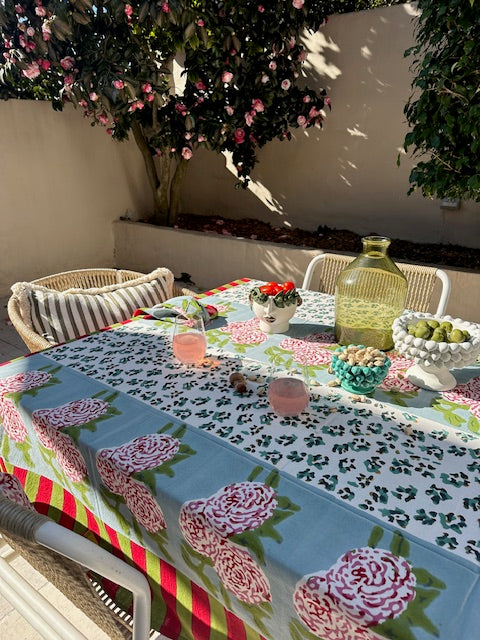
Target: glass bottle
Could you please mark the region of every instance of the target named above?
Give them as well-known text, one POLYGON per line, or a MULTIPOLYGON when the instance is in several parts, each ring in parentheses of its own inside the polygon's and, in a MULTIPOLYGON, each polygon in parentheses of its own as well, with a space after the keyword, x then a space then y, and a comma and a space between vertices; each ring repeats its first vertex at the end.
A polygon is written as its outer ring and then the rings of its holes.
POLYGON ((340 345, 357 344, 374 347, 384 351, 393 348, 392 325, 394 319, 403 313, 407 294, 407 283, 406 278, 387 254, 388 248, 391 242, 389 238, 378 236, 362 237, 363 252, 342 271, 337 278, 335 296, 335 338, 340 345))

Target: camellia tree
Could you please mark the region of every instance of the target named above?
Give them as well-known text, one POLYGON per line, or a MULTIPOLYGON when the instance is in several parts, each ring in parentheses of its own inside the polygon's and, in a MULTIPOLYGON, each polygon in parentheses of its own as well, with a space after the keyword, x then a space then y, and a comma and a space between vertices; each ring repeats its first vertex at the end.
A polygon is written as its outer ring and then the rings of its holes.
POLYGON ((471 199, 480 202, 480 0, 418 0, 419 15, 416 19, 416 44, 405 53, 415 56, 413 68, 416 74, 412 84, 414 91, 404 110, 411 128, 405 139, 405 150, 411 149, 420 159, 410 173, 411 192, 419 187, 425 196, 471 199))
POLYGON ((70 103, 83 109, 84 114, 118 140, 126 139, 131 131, 143 156, 153 196, 152 222, 173 225, 178 210, 181 183, 189 161, 198 147, 230 152, 241 183, 246 184, 256 161, 257 150, 273 138, 291 139, 291 127, 321 126, 325 108, 330 102, 324 91, 317 92, 304 85, 300 71, 307 55, 300 38, 305 29, 316 30, 321 26, 332 3, 315 0, 265 0, 264 4, 243 0, 160 0, 6 0, 0 8, 0 80, 11 95, 49 99, 57 110, 70 103), (183 59, 183 89, 177 93, 173 82, 172 63, 179 54, 183 59))

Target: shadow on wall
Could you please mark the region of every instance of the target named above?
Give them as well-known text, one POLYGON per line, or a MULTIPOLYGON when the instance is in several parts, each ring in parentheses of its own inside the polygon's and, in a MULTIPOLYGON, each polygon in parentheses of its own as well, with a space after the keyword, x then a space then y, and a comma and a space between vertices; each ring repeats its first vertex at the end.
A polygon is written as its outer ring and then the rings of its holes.
POLYGON ((292 142, 274 141, 260 150, 249 190, 235 190, 235 170, 227 160, 232 176, 225 177, 225 160, 220 156, 200 152, 192 163, 182 204, 185 212, 223 215, 234 218, 255 217, 276 226, 282 225, 314 230, 321 224, 338 228, 347 228, 361 234, 372 231, 406 239, 437 242, 441 239, 432 237, 432 226, 441 227, 439 205, 416 194, 408 197, 408 176, 413 162, 404 155, 401 166, 397 168, 397 155, 402 152, 403 141, 407 130, 403 110, 410 93, 411 73, 404 52, 413 42, 413 18, 416 12, 412 5, 406 4, 355 13, 332 16, 325 28, 305 36, 305 44, 310 52, 306 65, 304 82, 317 90, 325 88, 332 101, 332 112, 327 112, 323 128, 294 129, 292 142), (419 214, 424 217, 419 225, 419 214))

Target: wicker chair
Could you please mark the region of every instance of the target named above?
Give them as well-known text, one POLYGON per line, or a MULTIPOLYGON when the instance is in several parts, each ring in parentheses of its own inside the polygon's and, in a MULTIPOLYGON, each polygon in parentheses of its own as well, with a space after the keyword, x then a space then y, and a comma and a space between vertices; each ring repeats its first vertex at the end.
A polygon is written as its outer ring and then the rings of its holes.
MULTIPOLYGON (((433 293, 437 279, 441 281, 442 290, 435 314, 440 316, 444 314, 450 293, 450 280, 446 272, 438 268, 404 263, 396 263, 407 279, 408 287, 406 303, 406 308, 414 311, 429 312, 433 293)), ((315 289, 334 295, 336 282, 338 275, 349 263, 353 261, 354 257, 341 254, 323 253, 312 259, 307 267, 301 288, 310 289, 315 275, 317 285, 315 289)))
MULTIPOLYGON (((151 596, 148 581, 142 573, 87 539, 61 526, 34 510, 15 503, 0 492, 0 537, 64 594, 113 640, 147 640, 150 635, 151 596), (133 618, 112 602, 99 586, 90 580, 84 567, 101 575, 130 590, 133 594, 133 618)), ((69 620, 32 587, 13 567, 9 556, 0 558, 0 578, 2 582, 2 596, 14 606, 45 639, 89 640, 69 620)))
MULTIPOLYGON (((32 284, 40 285, 58 291, 65 291, 69 289, 87 289, 104 287, 137 279, 145 274, 133 271, 120 269, 99 268, 97 269, 89 269, 68 271, 33 280, 32 284)), ((19 302, 14 294, 9 299, 7 308, 9 317, 15 329, 31 352, 39 351, 51 347, 52 343, 34 331, 25 315, 25 311, 20 308, 19 302)), ((172 291, 172 297, 182 295, 196 295, 189 289, 181 288, 174 284, 172 291)))

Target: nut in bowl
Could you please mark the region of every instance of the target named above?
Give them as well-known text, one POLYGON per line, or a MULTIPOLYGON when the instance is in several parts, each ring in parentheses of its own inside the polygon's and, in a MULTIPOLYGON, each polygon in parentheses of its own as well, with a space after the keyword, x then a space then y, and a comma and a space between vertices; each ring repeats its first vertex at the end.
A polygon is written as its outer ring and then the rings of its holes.
POLYGON ((342 387, 349 392, 357 394, 367 395, 373 392, 378 384, 379 384, 385 379, 391 364, 390 360, 381 350, 371 347, 366 347, 362 345, 347 345, 339 348, 333 353, 331 367, 342 387))
POLYGON ((395 348, 398 352, 406 357, 414 360, 415 364, 408 369, 405 375, 408 380, 419 387, 435 391, 447 391, 457 386, 457 381, 449 369, 460 368, 470 365, 475 361, 480 353, 480 325, 449 316, 436 317, 430 314, 417 312, 408 312, 395 319, 392 326, 393 337, 395 348))

